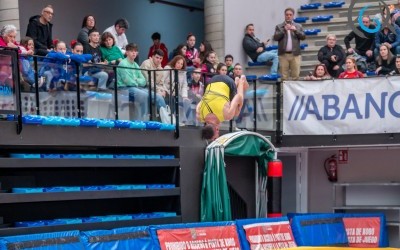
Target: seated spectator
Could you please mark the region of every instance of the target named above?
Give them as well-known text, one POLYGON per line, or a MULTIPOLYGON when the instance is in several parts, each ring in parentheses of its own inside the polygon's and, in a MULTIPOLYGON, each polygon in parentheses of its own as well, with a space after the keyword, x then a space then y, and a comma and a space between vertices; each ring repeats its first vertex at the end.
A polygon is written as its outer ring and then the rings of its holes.
MULTIPOLYGON (((385 5, 380 9, 380 13, 375 14, 373 20, 378 20, 380 24, 382 24, 384 19, 385 21, 387 17, 386 8, 386 6, 385 5)), ((376 22, 374 22, 375 26, 378 25, 376 22)))
POLYGON ((31 90, 32 90, 33 86, 35 86, 35 72, 32 66, 33 59, 34 58, 30 56, 33 55, 34 51, 34 42, 32 38, 28 37, 25 37, 21 39, 20 44, 21 53, 20 62, 21 82, 22 90, 27 92, 31 90))
POLYGON ((395 69, 389 74, 391 75, 395 75, 393 74, 399 75, 400 73, 400 56, 398 56, 400 55, 396 56, 395 65, 395 69))
MULTIPOLYGON (((206 40, 202 41, 199 47, 199 56, 200 62, 204 61, 205 58, 208 53, 214 51, 212 47, 211 43, 206 40)), ((219 61, 217 54, 216 55, 215 62, 213 66, 214 66, 215 69, 218 65, 219 61)))
POLYGON ((194 67, 199 67, 201 62, 200 58, 199 57, 199 53, 197 49, 195 47, 196 40, 195 36, 191 33, 189 33, 189 34, 187 37, 187 49, 186 53, 187 63, 188 71, 190 71, 194 69, 194 67))
POLYGON ((375 49, 374 53, 376 56, 379 55, 380 45, 384 44, 391 50, 392 54, 400 54, 400 27, 395 24, 393 25, 389 20, 389 25, 383 26, 381 30, 380 31, 376 33, 375 40, 375 49), (395 32, 392 31, 395 30, 395 32))
POLYGON ((26 36, 30 37, 34 40, 35 48, 35 55, 46 56, 48 52, 54 48, 52 34, 52 30, 53 24, 51 23, 54 13, 53 7, 50 5, 48 5, 42 10, 41 15, 36 15, 29 18, 29 22, 26 33, 26 36))
POLYGON ((175 56, 179 55, 183 56, 185 59, 186 64, 187 64, 191 61, 186 57, 187 47, 187 45, 185 44, 180 44, 173 50, 172 55, 173 56, 169 59, 172 60, 175 56))
POLYGON ((192 71, 191 76, 191 81, 189 82, 188 89, 189 87, 188 94, 188 98, 190 99, 191 103, 191 108, 188 115, 188 121, 187 125, 194 125, 198 124, 198 122, 195 117, 195 109, 197 105, 200 101, 203 95, 204 91, 204 85, 202 81, 201 80, 201 68, 197 68, 192 71))
POLYGON ((101 37, 101 44, 100 49, 104 61, 108 61, 109 64, 119 64, 119 63, 124 57, 124 56, 120 49, 115 45, 115 41, 114 37, 111 33, 107 32, 104 32, 101 37))
POLYGON ((272 61, 272 66, 269 74, 277 74, 279 61, 278 55, 276 50, 265 51, 265 47, 267 43, 268 43, 270 39, 264 42, 262 42, 255 36, 254 31, 254 25, 249 23, 246 27, 246 33, 243 39, 242 44, 243 48, 248 56, 250 57, 253 62, 263 62, 272 61))
POLYGON ((166 104, 164 98, 167 94, 166 89, 164 85, 163 78, 164 74, 162 70, 161 64, 164 54, 162 50, 156 49, 152 57, 144 61, 143 62, 140 67, 142 69, 142 73, 145 79, 147 84, 150 84, 151 88, 152 94, 156 93, 156 96, 155 96, 157 108, 166 107, 166 104), (151 76, 149 80, 149 73, 147 72, 151 72, 151 76), (153 88, 155 84, 156 89, 153 88))
POLYGON ((227 66, 223 63, 219 63, 217 66, 216 73, 220 75, 227 75, 227 66))
POLYGON ((114 38, 114 45, 116 45, 121 50, 122 54, 125 54, 125 47, 128 43, 125 32, 129 28, 129 24, 127 20, 123 18, 117 19, 113 26, 108 27, 103 33, 109 32, 114 38))
POLYGON ((316 65, 313 72, 310 72, 310 75, 307 76, 303 79, 306 80, 319 80, 330 79, 331 77, 328 72, 326 67, 325 64, 320 64, 316 65))
POLYGON ((344 65, 346 55, 345 54, 344 50, 341 46, 336 44, 336 36, 333 34, 328 34, 326 38, 327 44, 328 45, 323 46, 318 52, 318 59, 321 63, 325 65, 327 69, 329 74, 333 77, 338 77, 343 70, 342 67, 343 63, 344 65))
MULTIPOLYGON (((105 64, 109 63, 105 60, 103 60, 99 42, 100 38, 99 32, 95 29, 93 29, 89 31, 89 43, 84 46, 84 53, 87 54, 91 54, 93 59, 89 62, 96 64, 105 64)), ((103 91, 107 89, 107 82, 109 77, 107 73, 103 71, 101 67, 95 66, 89 66, 91 67, 86 67, 84 68, 85 72, 85 74, 92 76, 98 79, 98 90, 103 91)))
POLYGON ((167 65, 168 61, 168 56, 167 58, 168 52, 168 50, 165 44, 160 41, 161 37, 160 33, 156 32, 152 34, 151 38, 153 42, 153 44, 149 49, 148 55, 147 58, 150 58, 153 54, 156 49, 159 49, 163 51, 165 56, 163 58, 161 65, 163 68, 167 65))
POLYGON ((228 75, 231 76, 233 75, 233 71, 234 67, 233 62, 234 59, 232 55, 229 54, 225 56, 224 60, 227 67, 228 75))
POLYGON ((89 43, 89 32, 94 29, 96 24, 95 19, 93 15, 86 15, 83 20, 81 29, 79 33, 78 34, 77 41, 81 43, 84 47, 85 46, 89 43))
POLYGON ((347 79, 348 78, 363 78, 364 76, 362 72, 358 71, 356 63, 356 59, 352 56, 348 56, 345 61, 346 65, 346 70, 340 74, 338 78, 343 78, 347 79))
POLYGON ((386 75, 393 71, 395 68, 395 58, 391 52, 387 44, 382 44, 379 49, 379 54, 376 59, 376 63, 377 67, 375 73, 379 75, 386 75))
MULTIPOLYGON (((235 122, 236 128, 242 122, 244 117, 244 112, 246 108, 250 113, 250 111, 252 108, 250 104, 249 103, 249 99, 244 96, 243 105, 240 111, 240 112, 235 120, 235 122)), ((241 78, 242 74, 243 76, 243 71, 242 67, 240 63, 236 63, 234 67, 232 76, 230 76, 235 82, 235 78, 241 78)), ((246 81, 247 83, 247 78, 246 81)))
POLYGON ((163 81, 165 85, 167 93, 171 96, 175 96, 174 87, 173 83, 178 82, 178 91, 179 95, 178 98, 180 103, 182 103, 183 107, 180 113, 181 121, 183 124, 187 124, 188 119, 187 115, 190 108, 191 101, 188 97, 188 86, 186 72, 186 65, 185 58, 179 55, 173 58, 164 69, 168 71, 164 71, 164 77, 163 81), (172 69, 178 70, 178 79, 175 79, 175 73, 172 69))
POLYGON ((208 82, 211 78, 216 72, 216 71, 213 65, 214 65, 216 56, 216 53, 212 51, 207 54, 205 59, 203 60, 201 65, 202 73, 206 74, 205 75, 205 83, 207 84, 208 82))
POLYGON ((129 43, 126 47, 126 58, 122 60, 119 64, 120 68, 117 69, 117 85, 119 90, 126 89, 129 91, 129 101, 133 102, 136 101, 140 106, 140 112, 139 117, 147 121, 148 107, 148 90, 146 87, 146 81, 140 70, 139 65, 135 62, 135 58, 138 53, 138 48, 136 44, 129 43))
POLYGON ((17 32, 17 28, 13 25, 4 25, 1 30, 0 33, 0 47, 6 47, 18 49, 19 53, 21 53, 19 46, 16 41, 17 32))
MULTIPOLYGON (((375 37, 375 33, 371 33, 366 31, 359 26, 358 25, 357 30, 367 38, 361 37, 358 35, 353 31, 352 31, 344 38, 344 42, 346 46, 348 55, 352 55, 352 54, 356 53, 359 55, 366 57, 367 61, 369 62, 374 60, 374 53, 373 55, 375 37), (351 48, 350 43, 350 41, 354 39, 355 37, 355 49, 351 48)), ((367 16, 363 16, 362 21, 364 26, 368 27, 370 29, 375 29, 375 27, 371 22, 369 17, 367 16)))

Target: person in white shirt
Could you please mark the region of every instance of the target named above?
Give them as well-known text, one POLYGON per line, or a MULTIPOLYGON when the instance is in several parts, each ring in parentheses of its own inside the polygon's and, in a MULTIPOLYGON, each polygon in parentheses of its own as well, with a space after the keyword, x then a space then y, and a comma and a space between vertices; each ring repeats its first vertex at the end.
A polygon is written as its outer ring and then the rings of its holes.
POLYGON ((128 43, 128 41, 126 37, 125 32, 129 27, 129 24, 127 20, 123 18, 121 18, 117 20, 114 25, 106 29, 103 33, 105 32, 109 32, 114 36, 115 40, 116 46, 120 48, 123 54, 125 54, 125 48, 128 43))

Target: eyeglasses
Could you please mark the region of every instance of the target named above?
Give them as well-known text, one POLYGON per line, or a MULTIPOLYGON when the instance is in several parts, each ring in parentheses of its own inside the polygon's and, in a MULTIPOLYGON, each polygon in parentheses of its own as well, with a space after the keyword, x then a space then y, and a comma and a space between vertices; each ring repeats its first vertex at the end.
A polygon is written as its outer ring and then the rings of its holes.
POLYGON ((54 17, 54 13, 50 11, 46 11, 46 9, 44 12, 50 15, 53 15, 54 17))

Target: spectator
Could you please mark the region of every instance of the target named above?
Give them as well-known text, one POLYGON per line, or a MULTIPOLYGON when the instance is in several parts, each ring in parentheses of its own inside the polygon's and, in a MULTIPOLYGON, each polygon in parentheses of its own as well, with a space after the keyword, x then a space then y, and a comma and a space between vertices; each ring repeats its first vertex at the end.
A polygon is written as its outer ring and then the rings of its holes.
POLYGON ((201 66, 202 64, 201 70, 202 68, 202 73, 204 73, 205 77, 205 83, 207 84, 208 82, 211 78, 216 72, 216 71, 213 65, 214 65, 216 56, 216 53, 212 51, 207 54, 205 59, 203 60, 201 66))
POLYGON ((153 44, 149 49, 148 55, 147 58, 150 58, 153 54, 156 49, 161 49, 163 52, 165 56, 163 58, 161 65, 163 68, 167 65, 168 61, 168 56, 167 58, 168 52, 168 50, 164 43, 161 43, 161 37, 160 33, 156 32, 152 34, 151 38, 153 42, 153 44))
POLYGON ((316 65, 313 72, 310 72, 310 75, 307 76, 303 79, 306 80, 319 80, 330 79, 331 77, 328 72, 326 67, 325 64, 320 64, 316 65))
MULTIPOLYGON (((211 43, 206 40, 202 41, 199 47, 199 54, 200 62, 202 62, 208 53, 212 51, 215 51, 212 47, 211 43)), ((218 67, 219 61, 217 54, 215 54, 216 58, 215 57, 214 68, 218 67)))
POLYGON ((185 44, 179 44, 173 51, 171 61, 175 56, 179 55, 183 56, 185 59, 187 65, 190 61, 186 56, 187 49, 187 45, 185 44))
MULTIPOLYGON (((103 60, 99 42, 100 38, 99 32, 95 29, 93 29, 89 31, 89 43, 85 46, 84 47, 84 53, 87 54, 91 54, 92 58, 91 62, 97 64, 107 64, 108 62, 103 60)), ((106 87, 108 79, 109 78, 107 73, 103 71, 100 67, 96 66, 85 67, 86 72, 85 74, 92 76, 98 79, 98 84, 97 86, 100 91, 106 90, 106 87)))
POLYGON ((85 47, 89 42, 89 34, 91 30, 96 29, 95 25, 96 25, 95 19, 93 15, 86 15, 83 20, 81 29, 78 35, 77 40, 79 42, 85 47))
POLYGON ((136 44, 130 44, 126 45, 126 58, 122 60, 119 64, 120 68, 117 69, 117 78, 118 80, 117 85, 119 90, 126 89, 129 91, 129 100, 132 102, 136 101, 140 106, 140 112, 139 117, 147 120, 148 108, 148 91, 146 87, 146 81, 139 69, 140 69, 138 65, 135 61, 135 57, 137 56, 138 52, 138 48, 136 44))
POLYGON ((41 15, 32 16, 29 20, 29 23, 27 29, 26 36, 33 38, 35 47, 35 54, 43 56, 47 55, 48 52, 54 48, 52 36, 52 28, 53 24, 51 22, 54 12, 52 5, 48 5, 42 10, 41 15))
POLYGON ((186 71, 186 62, 183 56, 178 55, 173 58, 164 69, 168 71, 164 71, 164 79, 163 81, 165 85, 167 92, 172 96, 176 95, 175 90, 173 83, 176 81, 178 82, 178 91, 179 95, 178 98, 180 103, 182 103, 183 107, 180 111, 181 122, 185 125, 188 121, 188 117, 187 115, 190 108, 191 101, 188 97, 188 87, 186 71), (178 71, 178 79, 175 79, 175 74, 174 69, 178 71))
POLYGON ((389 74, 394 75, 394 74, 399 75, 400 73, 400 56, 396 56, 395 63, 395 69, 389 74))
POLYGON ((21 53, 19 46, 16 41, 17 29, 14 25, 7 25, 3 26, 0 32, 0 47, 8 47, 18 49, 19 53, 21 53))
POLYGON ((381 44, 380 48, 379 49, 379 54, 376 59, 376 63, 377 67, 375 73, 379 75, 386 75, 392 72, 395 68, 395 59, 389 48, 387 44, 381 44))
POLYGON ((164 74, 162 70, 161 64, 164 54, 162 50, 156 49, 152 57, 144 61, 143 62, 140 67, 143 75, 146 80, 147 84, 150 84, 152 92, 156 94, 156 103, 158 108, 166 106, 164 98, 162 98, 166 96, 166 89, 164 85, 163 78, 164 74), (149 80, 149 73, 147 72, 151 72, 151 77, 149 80), (154 89, 154 80, 155 82, 155 89, 154 89))
POLYGON ((340 74, 338 78, 363 78, 364 76, 362 72, 358 71, 356 63, 356 59, 352 56, 347 56, 345 61, 346 65, 346 70, 340 74))
POLYGON ((341 46, 336 44, 336 36, 333 34, 328 34, 326 38, 327 44, 328 45, 323 46, 318 52, 318 60, 326 66, 328 70, 328 73, 333 77, 337 78, 342 71, 343 71, 342 66, 344 64, 345 58, 345 54, 344 50, 341 46))
POLYGON ((378 56, 381 44, 386 44, 387 47, 391 50, 392 54, 400 54, 400 27, 395 24, 390 24, 391 22, 389 21, 389 26, 387 25, 382 28, 381 31, 377 32, 375 36, 375 47, 374 54, 378 56), (392 32, 393 28, 396 32, 392 32))
POLYGON ((21 39, 20 44, 21 53, 20 62, 21 81, 22 90, 27 92, 33 89, 33 86, 35 86, 35 72, 33 69, 32 65, 33 59, 31 56, 34 52, 34 42, 32 38, 28 37, 25 37, 21 39))
POLYGON ((32 38, 28 37, 25 37, 21 39, 19 48, 21 51, 21 55, 33 55, 34 53, 34 42, 32 38))
POLYGON ((269 42, 269 38, 266 42, 262 42, 255 36, 254 31, 254 25, 249 23, 246 27, 246 33, 243 39, 242 44, 243 48, 248 56, 250 57, 253 62, 263 62, 272 61, 272 66, 270 72, 272 74, 277 74, 278 66, 279 61, 278 56, 275 50, 269 51, 265 51, 265 45, 269 42))
POLYGON ((191 101, 191 106, 194 111, 194 112, 190 111, 188 117, 188 125, 193 125, 197 124, 195 117, 195 108, 200 101, 204 92, 204 85, 202 81, 201 80, 201 68, 197 68, 192 71, 191 78, 192 79, 188 86, 189 90, 188 91, 188 97, 191 101))
POLYGON ((228 75, 231 76, 233 75, 234 66, 233 65, 233 61, 234 59, 232 55, 229 54, 225 56, 224 60, 227 67, 228 75))
MULTIPOLYGON (((250 104, 249 106, 249 100, 248 98, 244 98, 243 103, 243 105, 240 111, 240 112, 235 120, 236 127, 236 129, 241 122, 242 124, 243 119, 245 116, 244 112, 246 108, 249 111, 247 112, 251 112, 252 108, 250 104)), ((233 73, 231 77, 234 81, 236 78, 240 78, 243 74, 243 70, 242 67, 240 63, 236 63, 234 66, 233 73)), ((247 78, 246 81, 247 83, 247 78)), ((245 127, 244 125, 243 127, 245 127)))
MULTIPOLYGON (((366 57, 367 61, 369 62, 373 61, 374 57, 373 49, 374 50, 375 33, 371 33, 366 31, 359 26, 358 25, 357 30, 363 34, 366 38, 361 37, 357 35, 354 31, 352 31, 344 38, 344 42, 346 46, 348 56, 349 55, 356 53, 359 55, 366 57), (351 48, 350 43, 350 41, 354 39, 355 37, 355 49, 351 48)), ((370 18, 367 16, 363 16, 362 21, 364 26, 368 27, 370 29, 375 29, 375 25, 371 24, 370 18)))
POLYGON ((187 67, 191 67, 190 70, 194 69, 193 68, 193 67, 197 67, 200 65, 201 61, 199 58, 199 53, 197 49, 195 47, 196 40, 195 36, 191 33, 189 33, 189 35, 187 37, 187 45, 186 58, 188 59, 187 62, 187 67))
POLYGON ((107 32, 104 32, 101 37, 101 43, 100 50, 102 54, 103 60, 108 61, 110 65, 111 64, 119 64, 119 63, 124 57, 124 56, 120 49, 115 45, 115 41, 114 37, 111 33, 107 32))
POLYGON ((295 12, 293 8, 286 8, 284 12, 285 17, 285 21, 282 23, 277 25, 275 29, 274 40, 278 42, 278 51, 280 68, 280 72, 282 76, 282 80, 287 80, 289 77, 289 69, 292 80, 296 80, 299 78, 300 70, 301 58, 301 54, 300 41, 306 39, 303 29, 301 25, 293 22, 295 12))
POLYGON ((220 75, 227 75, 227 66, 223 63, 219 63, 217 66, 216 73, 220 75))
POLYGON ((128 43, 128 41, 125 34, 126 30, 129 29, 129 24, 127 20, 123 18, 119 18, 121 19, 116 20, 115 24, 106 29, 103 33, 108 32, 114 37, 115 43, 116 46, 121 49, 122 54, 125 54, 125 47, 128 43))

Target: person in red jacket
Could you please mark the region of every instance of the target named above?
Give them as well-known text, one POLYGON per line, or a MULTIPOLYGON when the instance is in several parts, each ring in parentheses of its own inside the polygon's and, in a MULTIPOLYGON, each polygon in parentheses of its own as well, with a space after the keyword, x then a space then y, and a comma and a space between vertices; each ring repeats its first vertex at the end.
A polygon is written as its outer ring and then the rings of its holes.
POLYGON ((151 37, 153 41, 153 45, 149 48, 148 57, 146 58, 151 58, 154 53, 157 49, 161 49, 164 53, 164 55, 161 65, 163 68, 167 65, 168 61, 168 50, 164 43, 161 43, 161 37, 160 33, 156 32, 154 33, 153 33, 151 37))
POLYGON ((346 66, 346 70, 340 74, 338 78, 363 78, 364 76, 362 72, 358 71, 355 58, 352 56, 348 56, 345 61, 346 66))
POLYGON ((13 25, 9 24, 11 25, 7 25, 3 26, 0 32, 0 47, 7 47, 14 48, 18 49, 18 52, 21 53, 18 43, 16 42, 17 28, 13 25))

